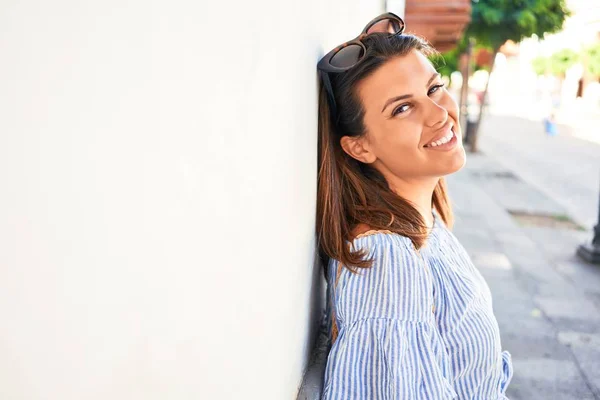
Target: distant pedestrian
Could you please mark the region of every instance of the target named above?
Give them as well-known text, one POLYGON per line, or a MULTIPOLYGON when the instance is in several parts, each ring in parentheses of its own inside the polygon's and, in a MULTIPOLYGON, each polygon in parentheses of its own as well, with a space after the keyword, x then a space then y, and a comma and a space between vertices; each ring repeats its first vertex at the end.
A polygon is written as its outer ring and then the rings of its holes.
POLYGON ((552 112, 545 118, 544 119, 544 125, 545 133, 549 136, 554 136, 558 134, 558 131, 554 112, 552 112))
POLYGON ((498 325, 493 312, 491 290, 452 231, 453 217, 444 177, 464 167, 466 155, 462 145, 458 106, 427 56, 435 52, 422 38, 403 33, 404 23, 396 14, 386 13, 372 20, 355 40, 343 44, 326 54, 317 65, 320 75, 317 210, 317 232, 319 253, 326 269, 327 289, 327 319, 330 347, 325 369, 322 400, 385 399, 427 400, 466 399, 507 399, 505 393, 513 374, 511 353, 502 350, 498 325))

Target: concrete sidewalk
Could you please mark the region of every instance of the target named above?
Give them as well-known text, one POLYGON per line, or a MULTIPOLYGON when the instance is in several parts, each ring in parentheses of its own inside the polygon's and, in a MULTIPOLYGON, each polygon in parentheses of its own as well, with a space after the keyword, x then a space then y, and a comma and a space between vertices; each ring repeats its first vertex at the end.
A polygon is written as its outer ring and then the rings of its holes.
POLYGON ((587 141, 571 135, 565 127, 559 127, 559 134, 555 136, 547 136, 544 132, 542 123, 514 116, 485 115, 480 132, 479 146, 482 151, 518 173, 520 178, 563 206, 570 216, 582 226, 591 229, 597 220, 598 200, 600 185, 600 144, 587 141))
POLYGON ((453 231, 471 255, 473 261, 487 281, 493 294, 494 310, 500 326, 503 349, 511 352, 515 374, 506 394, 512 400, 569 400, 600 399, 600 267, 584 263, 575 256, 576 246, 592 237, 592 231, 521 225, 508 211, 562 215, 569 214, 563 207, 521 179, 516 171, 509 170, 489 156, 468 154, 466 166, 460 171, 447 177, 456 216, 456 222, 453 231))

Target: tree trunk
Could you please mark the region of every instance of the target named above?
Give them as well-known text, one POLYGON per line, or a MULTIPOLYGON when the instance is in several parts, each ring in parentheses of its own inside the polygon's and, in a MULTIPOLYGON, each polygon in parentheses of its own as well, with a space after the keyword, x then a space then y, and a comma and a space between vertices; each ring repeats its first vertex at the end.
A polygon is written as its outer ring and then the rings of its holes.
POLYGON ((496 56, 500 48, 495 48, 493 52, 492 58, 492 62, 490 70, 483 94, 482 95, 479 114, 473 130, 472 136, 470 138, 470 151, 474 153, 478 152, 478 140, 479 130, 482 119, 484 113, 490 79, 492 75, 494 68, 496 56))
MULTIPOLYGON (((461 127, 466 127, 468 115, 468 93, 470 70, 471 57, 474 44, 474 40, 470 38, 465 52, 460 55, 460 62, 459 66, 462 77, 462 83, 460 95, 459 108, 460 118, 459 123, 461 127)), ((463 135, 463 141, 464 143, 466 138, 463 135)), ((462 131, 466 133, 466 130, 462 131)))
POLYGON ((466 51, 460 55, 460 70, 462 78, 462 82, 461 89, 460 93, 459 106, 461 121, 460 120, 461 126, 465 126, 466 122, 464 119, 467 113, 466 106, 466 102, 468 94, 468 55, 467 57, 468 51, 466 51))

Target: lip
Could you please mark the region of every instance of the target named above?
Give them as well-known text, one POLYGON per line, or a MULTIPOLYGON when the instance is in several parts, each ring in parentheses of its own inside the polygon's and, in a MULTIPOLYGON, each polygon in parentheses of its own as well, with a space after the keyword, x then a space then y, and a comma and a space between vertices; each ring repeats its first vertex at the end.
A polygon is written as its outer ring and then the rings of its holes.
POLYGON ((445 137, 449 129, 451 131, 453 135, 451 139, 447 142, 441 145, 437 146, 431 146, 425 147, 424 145, 424 149, 430 150, 445 151, 449 150, 455 147, 457 143, 458 140, 456 134, 453 129, 453 125, 450 125, 448 130, 446 130, 437 138, 431 141, 430 143, 445 137))
POLYGON ((444 137, 451 131, 454 125, 453 122, 449 121, 448 122, 446 126, 441 132, 428 142, 423 146, 425 146, 430 143, 432 143, 443 138, 444 137))

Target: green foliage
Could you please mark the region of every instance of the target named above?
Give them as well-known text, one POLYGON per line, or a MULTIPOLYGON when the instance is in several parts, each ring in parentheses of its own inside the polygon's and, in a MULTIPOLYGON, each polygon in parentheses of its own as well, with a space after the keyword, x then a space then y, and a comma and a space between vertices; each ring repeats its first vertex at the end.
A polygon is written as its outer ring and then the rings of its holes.
POLYGON ((551 73, 556 76, 563 77, 568 69, 576 63, 582 62, 588 72, 595 76, 600 77, 600 42, 588 47, 580 53, 578 53, 570 49, 564 49, 556 52, 549 57, 538 56, 532 60, 532 65, 534 72, 538 75, 543 75, 547 73, 551 73))
POLYGON ((543 37, 545 33, 553 33, 561 30, 565 19, 571 13, 566 9, 565 0, 479 0, 472 3, 472 19, 466 31, 466 36, 474 37, 479 45, 486 46, 493 49, 497 49, 509 39, 517 43, 523 39, 535 35, 543 37))
POLYGON ((430 57, 430 59, 438 72, 443 76, 451 77, 452 72, 459 70, 458 64, 459 54, 457 48, 452 50, 430 57))
MULTIPOLYGON (((443 76, 450 77, 452 73, 456 71, 460 71, 459 65, 459 61, 461 54, 461 50, 457 48, 449 51, 432 57, 430 59, 438 72, 443 76)), ((471 57, 470 73, 483 69, 489 71, 491 66, 483 66, 479 65, 474 62, 474 57, 471 57)), ((474 51, 477 51, 477 47, 474 51)))
POLYGON ((563 49, 556 52, 550 56, 549 67, 551 73, 558 76, 563 77, 568 69, 572 66, 579 61, 580 58, 578 53, 570 49, 563 49))
MULTIPOLYGON (((468 46, 468 40, 464 35, 455 48, 446 52, 431 56, 430 59, 440 74, 444 76, 450 77, 453 72, 460 70, 459 63, 460 57, 463 52, 465 52, 468 46)), ((489 70, 489 66, 485 66, 477 65, 474 61, 474 57, 471 57, 470 72, 472 73, 475 71, 482 69, 489 70)), ((479 46, 475 46, 472 51, 475 55, 480 48, 484 48, 488 49, 487 47, 479 46)))
POLYGON ((600 43, 597 43, 585 49, 584 52, 586 60, 586 67, 589 72, 593 75, 600 77, 600 43))
POLYGON ((532 61, 532 66, 535 73, 539 76, 544 75, 549 72, 550 68, 550 59, 547 57, 540 56, 535 58, 532 61))
POLYGON ((443 76, 451 77, 452 72, 459 70, 459 60, 460 54, 466 50, 468 43, 467 38, 463 36, 455 48, 446 52, 437 54, 430 57, 430 59, 433 64, 438 72, 443 76))
POLYGON ((563 49, 556 52, 549 57, 538 56, 532 60, 532 65, 534 72, 538 75, 544 75, 548 73, 561 77, 564 77, 566 71, 581 59, 580 55, 571 49, 563 49))

